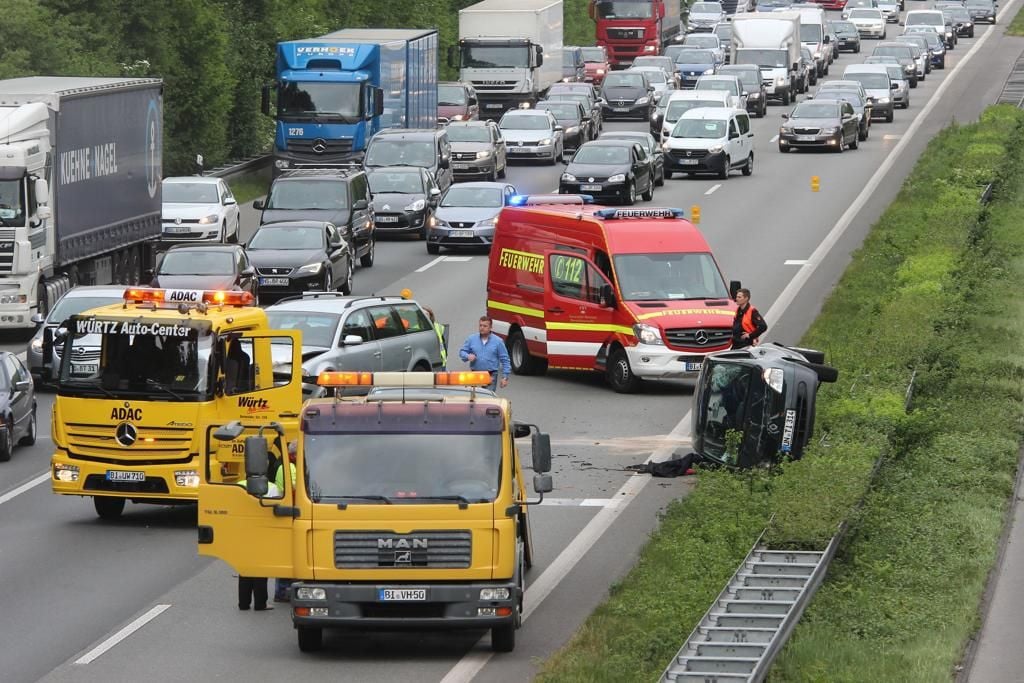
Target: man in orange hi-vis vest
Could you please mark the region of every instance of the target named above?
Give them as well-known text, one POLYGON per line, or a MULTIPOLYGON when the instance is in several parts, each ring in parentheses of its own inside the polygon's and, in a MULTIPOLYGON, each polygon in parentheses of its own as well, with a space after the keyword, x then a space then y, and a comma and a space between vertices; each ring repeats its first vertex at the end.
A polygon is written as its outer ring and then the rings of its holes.
POLYGON ((732 334, 732 349, 739 349, 758 344, 760 336, 769 329, 767 324, 757 309, 750 304, 750 289, 742 288, 737 290, 736 299, 738 306, 733 323, 732 334))

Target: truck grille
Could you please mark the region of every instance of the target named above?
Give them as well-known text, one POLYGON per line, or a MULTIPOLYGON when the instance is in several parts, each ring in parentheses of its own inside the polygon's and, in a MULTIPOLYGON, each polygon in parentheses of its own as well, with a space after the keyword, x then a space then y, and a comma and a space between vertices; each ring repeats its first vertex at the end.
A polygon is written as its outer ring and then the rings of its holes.
POLYGON ((335 531, 335 566, 340 569, 413 568, 426 568, 449 569, 470 567, 472 554, 472 536, 469 530, 415 531, 409 534, 400 534, 388 531, 335 531))
POLYGON ((13 272, 15 245, 15 229, 2 229, 0 232, 0 273, 8 273, 13 272))
POLYGON ((608 38, 612 40, 639 40, 643 39, 644 32, 643 28, 614 28, 608 27, 607 32, 608 38))
POLYGON ((732 333, 731 329, 715 328, 674 328, 665 331, 666 340, 670 346, 696 348, 716 347, 730 342, 732 333))
POLYGON ((135 426, 137 437, 132 446, 124 446, 115 439, 117 424, 103 424, 67 423, 66 428, 69 451, 71 458, 116 464, 135 465, 186 462, 191 459, 192 428, 135 426))
POLYGON ((306 139, 308 138, 289 138, 287 141, 287 149, 291 151, 314 154, 329 154, 351 152, 353 148, 353 142, 351 139, 329 140, 322 138, 306 139), (319 151, 322 145, 322 151, 319 151))

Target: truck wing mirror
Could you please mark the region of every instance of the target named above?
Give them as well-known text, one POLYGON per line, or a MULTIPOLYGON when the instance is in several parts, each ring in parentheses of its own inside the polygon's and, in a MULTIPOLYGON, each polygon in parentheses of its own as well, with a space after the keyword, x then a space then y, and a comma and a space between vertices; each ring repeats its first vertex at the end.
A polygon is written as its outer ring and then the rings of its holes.
POLYGON ((550 435, 546 433, 537 432, 532 435, 531 445, 533 470, 538 473, 545 473, 550 471, 551 467, 551 450, 550 435))
POLYGON ((448 46, 447 57, 448 66, 453 69, 460 69, 459 50, 459 46, 455 45, 448 46))
POLYGON ((602 305, 608 308, 617 308, 617 302, 614 290, 610 283, 606 283, 601 285, 599 294, 602 305))
POLYGON ((266 496, 269 489, 269 483, 267 475, 268 461, 268 444, 267 439, 261 436, 250 436, 245 439, 244 453, 246 480, 246 489, 249 494, 260 498, 266 496))
POLYGON ((244 428, 240 421, 235 420, 219 427, 213 432, 213 437, 220 441, 232 441, 238 438, 244 432, 244 428))
POLYGON ((382 116, 385 110, 384 103, 384 93, 382 88, 374 88, 373 92, 374 102, 373 101, 374 107, 373 112, 375 117, 382 116))
POLYGON ((49 195, 48 182, 42 178, 37 178, 34 182, 34 190, 36 202, 41 205, 49 203, 49 195))
POLYGON ((268 84, 261 87, 261 112, 265 115, 271 115, 270 106, 270 98, 271 92, 274 87, 272 84, 268 84))
POLYGON ((517 422, 513 422, 512 428, 513 432, 513 438, 518 439, 530 436, 531 432, 531 426, 527 424, 517 422))
POLYGON ((730 282, 729 288, 730 296, 734 301, 738 291, 742 286, 741 282, 735 280, 730 282))
POLYGON ((535 58, 535 62, 534 66, 539 67, 543 65, 544 60, 543 47, 539 45, 535 45, 533 46, 535 58))
POLYGON ((535 474, 533 482, 535 492, 541 495, 549 493, 553 490, 553 482, 551 474, 535 474))

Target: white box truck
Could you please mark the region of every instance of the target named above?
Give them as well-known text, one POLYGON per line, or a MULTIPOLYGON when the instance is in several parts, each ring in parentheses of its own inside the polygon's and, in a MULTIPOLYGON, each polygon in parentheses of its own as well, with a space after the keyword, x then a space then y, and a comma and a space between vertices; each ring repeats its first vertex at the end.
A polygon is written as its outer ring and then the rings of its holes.
POLYGON ((459 80, 473 85, 478 95, 481 118, 496 118, 509 108, 534 105, 552 85, 562 79, 563 13, 562 0, 517 0, 513 4, 503 0, 484 0, 459 11, 459 44, 449 51, 449 64, 459 69, 459 80))
POLYGON ((796 98, 801 45, 800 36, 800 15, 795 12, 773 12, 764 14, 752 13, 737 14, 732 20, 733 32, 730 55, 732 64, 755 64, 761 68, 762 76, 769 98, 781 100, 783 105, 787 105, 796 98))
POLYGON ((800 18, 800 36, 802 46, 809 48, 813 57, 819 78, 828 74, 831 61, 830 39, 825 29, 826 19, 825 11, 820 8, 797 8, 800 18))

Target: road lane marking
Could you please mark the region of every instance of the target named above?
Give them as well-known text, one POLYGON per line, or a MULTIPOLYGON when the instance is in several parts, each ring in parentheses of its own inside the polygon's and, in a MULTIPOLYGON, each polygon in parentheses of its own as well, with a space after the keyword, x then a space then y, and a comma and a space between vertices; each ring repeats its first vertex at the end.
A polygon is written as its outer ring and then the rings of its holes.
POLYGON ((446 256, 438 256, 438 257, 417 269, 414 272, 418 273, 423 272, 435 265, 445 260, 446 256))
MULTIPOLYGON (((766 316, 777 321, 793 302, 797 293, 807 281, 823 258, 838 241, 894 164, 899 155, 923 124, 924 120, 936 106, 956 75, 995 31, 986 31, 938 87, 929 101, 917 115, 901 140, 897 143, 858 196, 812 255, 807 267, 801 268, 776 300, 766 316)), ((633 475, 613 497, 621 502, 613 507, 603 507, 526 591, 523 620, 533 612, 575 566, 583 556, 637 496, 651 479, 650 475, 633 475)), ((485 636, 441 679, 441 683, 466 683, 472 680, 493 657, 493 652, 481 650, 485 636)), ((688 431, 691 411, 687 412, 671 433, 688 431)), ((659 455, 670 456, 676 446, 669 446, 652 452, 646 462, 650 462, 659 455)), ((1015 1, 1011 0, 999 14, 1001 18, 1015 1)))
POLYGON ((545 498, 540 506, 583 507, 604 507, 613 506, 619 504, 618 500, 607 498, 545 498))
POLYGON ((74 662, 74 664, 81 665, 89 664, 137 631, 169 608, 171 604, 159 604, 124 627, 74 662))
POLYGON ((716 184, 707 190, 704 194, 706 196, 713 194, 716 191, 721 187, 721 184, 716 184))
POLYGON ((902 138, 902 134, 885 134, 887 135, 883 135, 883 140, 897 140, 902 138))
POLYGON ((446 256, 445 259, 446 262, 466 262, 470 261, 474 258, 470 256, 446 256))
POLYGON ((779 134, 777 134, 769 140, 771 141, 769 142, 773 143, 777 142, 779 138, 779 134))
POLYGON ((810 262, 807 260, 786 260, 783 265, 792 265, 803 266, 808 264, 810 262))
POLYGON ((6 493, 0 496, 0 504, 3 504, 45 482, 50 479, 50 474, 48 470, 25 483, 6 493))

